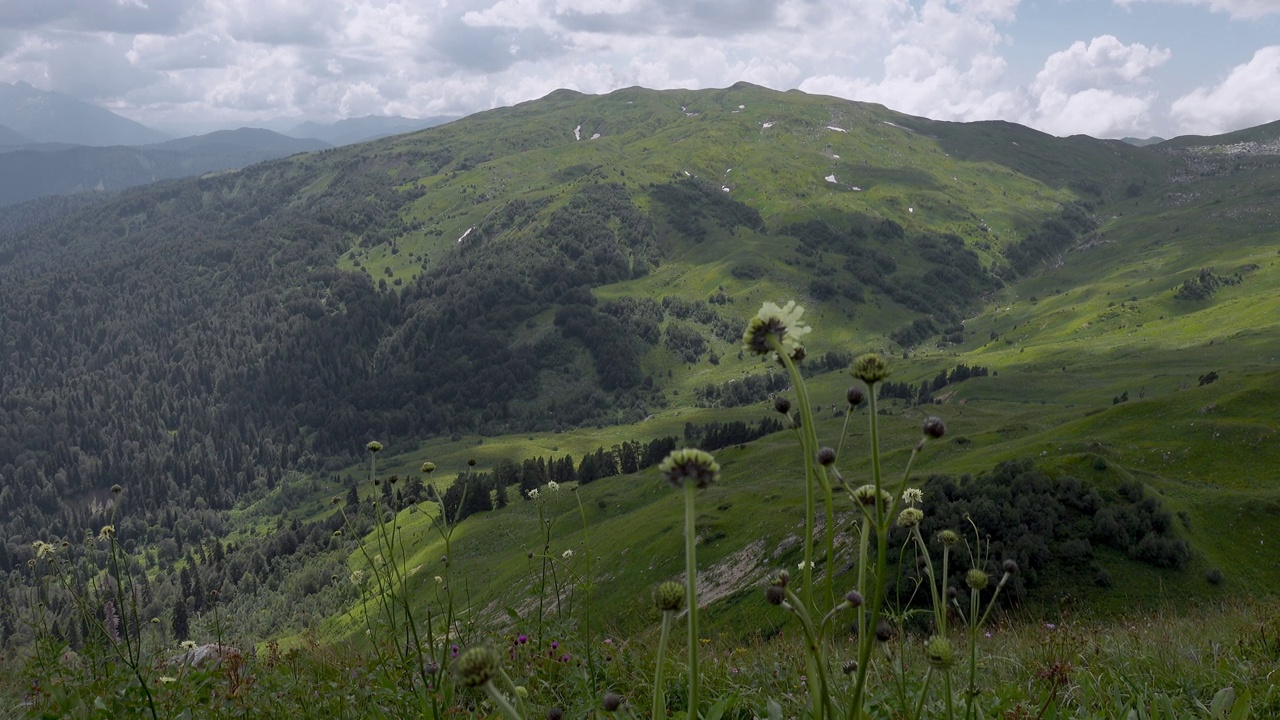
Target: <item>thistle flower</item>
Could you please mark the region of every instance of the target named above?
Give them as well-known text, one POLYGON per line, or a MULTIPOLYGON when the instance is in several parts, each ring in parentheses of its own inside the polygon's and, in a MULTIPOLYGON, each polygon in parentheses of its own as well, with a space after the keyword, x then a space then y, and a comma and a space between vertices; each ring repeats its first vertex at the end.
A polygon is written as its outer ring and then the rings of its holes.
POLYGON ((910 506, 915 506, 915 505, 923 502, 923 493, 921 489, 917 488, 906 488, 902 495, 902 499, 910 506))
POLYGON ((690 481, 698 488, 704 488, 718 480, 719 465, 709 453, 696 449, 687 448, 673 451, 660 463, 659 470, 673 487, 680 488, 690 481))
POLYGON ((774 351, 769 338, 775 339, 779 348, 794 360, 803 357, 804 350, 800 340, 803 335, 811 332, 811 328, 800 323, 805 308, 796 305, 795 301, 789 301, 784 308, 770 302, 765 302, 756 316, 750 320, 743 336, 744 349, 756 355, 764 355, 774 351))
POLYGON ((833 448, 824 446, 818 450, 816 459, 821 466, 829 466, 834 464, 836 460, 836 452, 833 448))
POLYGON ((383 445, 377 441, 370 441, 366 446, 368 451, 372 453, 378 453, 383 449, 383 445))
POLYGON ((870 386, 882 381, 891 375, 891 371, 886 361, 876 353, 867 353, 856 359, 850 371, 854 377, 862 380, 870 386))
POLYGON ((780 605, 785 601, 786 593, 783 587, 776 585, 770 585, 765 589, 766 601, 773 605, 780 605))
POLYGON ((917 508, 909 507, 902 510, 895 523, 900 527, 905 528, 913 528, 918 526, 924 517, 923 511, 917 508))
POLYGON ((930 665, 936 669, 943 671, 949 670, 954 662, 954 648, 950 640, 943 636, 934 635, 929 638, 926 644, 926 656, 930 665))
POLYGON ((948 529, 944 529, 937 534, 937 539, 944 545, 948 547, 954 546, 959 542, 960 538, 958 534, 954 530, 948 529))
POLYGON ((780 396, 774 399, 774 408, 776 412, 785 415, 789 414, 791 407, 791 403, 789 399, 784 396, 780 396))
POLYGON ((602 706, 605 711, 610 712, 615 712, 621 707, 623 700, 622 696, 613 692, 607 692, 603 695, 602 702, 602 706))
POLYGON ((680 582, 668 581, 658 585, 654 593, 655 606, 662 612, 677 612, 683 607, 685 599, 685 588, 680 582))
POLYGON ((856 386, 850 386, 846 392, 846 400, 851 407, 856 407, 862 403, 865 399, 865 394, 862 389, 856 386))
POLYGON ((982 590, 987 587, 989 580, 987 573, 977 568, 969 569, 966 575, 966 583, 972 590, 982 590))
POLYGON ((459 681, 463 686, 473 688, 482 686, 489 682, 497 675, 499 667, 497 655, 488 646, 479 646, 468 649, 457 658, 455 665, 455 670, 459 681))
MULTIPOLYGON (((853 491, 852 495, 855 502, 861 505, 869 507, 876 505, 877 495, 875 486, 871 484, 867 484, 860 487, 853 491)), ((884 506, 888 506, 892 501, 892 495, 886 490, 879 491, 879 500, 884 506)))

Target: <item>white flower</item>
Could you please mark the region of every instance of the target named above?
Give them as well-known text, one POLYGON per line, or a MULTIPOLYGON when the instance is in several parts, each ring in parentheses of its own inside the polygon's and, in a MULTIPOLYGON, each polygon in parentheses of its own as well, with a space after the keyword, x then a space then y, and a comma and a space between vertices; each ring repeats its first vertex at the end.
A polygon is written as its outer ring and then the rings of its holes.
POLYGON ((566 549, 562 554, 562 558, 567 559, 571 558, 574 554, 571 549, 566 549))
POLYGON ((923 492, 918 488, 906 488, 902 495, 902 500, 911 506, 915 505, 923 502, 923 492))
POLYGON ((547 482, 547 488, 552 491, 558 491, 560 486, 558 482, 552 481, 547 482))
POLYGON ((774 343, 792 359, 803 355, 802 336, 811 332, 811 328, 800 322, 805 309, 793 301, 789 301, 784 308, 770 302, 765 302, 755 317, 750 320, 743 336, 743 349, 758 355, 763 355, 775 351, 774 343))
POLYGON ((183 650, 191 650, 196 649, 197 645, 195 641, 189 640, 185 640, 180 643, 180 648, 183 650))
POLYGON ((806 569, 806 567, 813 567, 813 563, 811 562, 802 561, 798 563, 798 569, 802 571, 806 569))
POLYGON ((443 580, 442 576, 437 575, 433 578, 435 583, 439 584, 443 583, 444 580, 443 580))
POLYGON ((532 500, 536 500, 539 495, 539 491, 536 487, 527 492, 528 497, 532 500))

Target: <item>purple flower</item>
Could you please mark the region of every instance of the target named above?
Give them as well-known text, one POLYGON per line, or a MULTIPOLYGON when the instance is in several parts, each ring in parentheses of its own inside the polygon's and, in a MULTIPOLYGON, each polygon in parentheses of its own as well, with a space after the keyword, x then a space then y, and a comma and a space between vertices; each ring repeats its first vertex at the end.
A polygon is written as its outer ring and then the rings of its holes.
POLYGON ((527 635, 521 634, 517 636, 516 642, 521 645, 525 644, 529 641, 527 635))
POLYGON ((450 650, 451 658, 457 658, 459 652, 459 648, 456 644, 452 644, 450 650))
POLYGON ((559 648, 559 644, 558 641, 553 640, 551 643, 550 647, 554 650, 559 648))

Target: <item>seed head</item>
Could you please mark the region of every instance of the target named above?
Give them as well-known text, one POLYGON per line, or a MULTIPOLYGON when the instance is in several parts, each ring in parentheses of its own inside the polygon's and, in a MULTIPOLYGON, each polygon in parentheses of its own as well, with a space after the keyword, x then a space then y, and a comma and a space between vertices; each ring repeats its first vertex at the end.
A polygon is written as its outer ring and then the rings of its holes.
POLYGON ((367 450, 371 453, 378 453, 383 449, 383 445, 377 441, 370 441, 367 445, 367 450))
POLYGON ((842 666, 843 673, 847 675, 851 675, 857 671, 858 663, 856 659, 852 659, 845 662, 842 666))
POLYGON ((547 710, 546 716, 546 720, 562 720, 564 716, 563 710, 561 708, 553 706, 547 710))
POLYGON ((720 466, 709 453, 696 449, 686 448, 673 451, 660 463, 659 470, 673 487, 680 488, 691 482, 698 488, 704 488, 712 484, 718 479, 720 466))
POLYGON ((420 471, 425 474, 429 474, 433 472, 436 468, 435 463, 427 461, 423 463, 420 468, 420 471))
POLYGON ((850 386, 846 392, 846 399, 851 408, 855 408, 865 401, 865 393, 859 386, 850 386))
POLYGON ((817 454, 817 459, 820 464, 824 466, 830 466, 834 464, 836 460, 836 452, 832 447, 825 447, 820 448, 817 454))
POLYGON ((1003 564, 1003 570, 1006 574, 1013 575, 1018 573, 1018 565, 1013 559, 1006 559, 1003 564))
POLYGON ((882 642, 888 642, 893 636, 893 630, 891 625, 885 620, 881 620, 877 625, 875 632, 876 639, 882 642))
POLYGON ((946 529, 941 531, 937 534, 937 538, 944 546, 951 547, 956 545, 960 539, 959 535, 954 530, 946 529))
POLYGON ((745 350, 757 355, 765 355, 775 351, 774 344, 794 360, 802 359, 804 352, 800 339, 804 335, 811 332, 811 328, 800 322, 805 308, 797 306, 794 301, 789 301, 784 308, 770 302, 765 302, 755 317, 750 320, 743 336, 743 346, 745 350))
POLYGON ((110 489, 113 494, 118 494, 122 493, 123 487, 119 484, 113 484, 110 489))
POLYGON ((784 396, 775 397, 774 408, 779 414, 788 415, 791 408, 791 403, 789 399, 784 396))
POLYGON ((338 495, 331 496, 331 504, 336 505, 340 504, 342 498, 338 495))
POLYGON ((773 605, 781 605, 784 601, 786 597, 786 593, 783 587, 776 585, 770 585, 765 590, 766 601, 773 605))
POLYGON ((487 646, 478 646, 469 649, 458 656, 455 666, 455 672, 460 683, 466 687, 474 688, 482 686, 489 682, 497 675, 499 667, 497 654, 487 646))
POLYGON ((982 590, 986 588, 989 582, 988 573, 976 568, 969 570, 966 576, 966 583, 972 590, 982 590))
POLYGON ((864 601, 862 594, 856 590, 852 590, 845 594, 845 600, 849 603, 851 607, 856 608, 860 607, 864 601))
POLYGON ((469 458, 467 462, 468 466, 470 467, 474 467, 477 463, 475 459, 473 458, 469 458))
POLYGON ((789 583, 791 577, 788 571, 784 570, 781 570, 774 574, 770 580, 771 584, 776 586, 785 588, 789 583))
POLYGON ((886 361, 876 353, 867 353, 856 359, 851 369, 852 376, 864 381, 868 386, 872 386, 890 376, 891 371, 886 361))
POLYGON ((924 514, 922 510, 913 507, 909 507, 902 510, 897 518, 896 523, 899 527, 908 528, 913 528, 918 526, 923 518, 924 514))
POLYGON ((929 416, 924 421, 922 427, 923 434, 928 437, 935 439, 941 438, 945 433, 945 422, 940 418, 936 416, 929 416))
POLYGON ((926 644, 926 656, 930 665, 934 668, 945 672, 951 668, 954 663, 954 648, 950 640, 943 636, 930 636, 926 644))
POLYGON ((657 608, 663 612, 676 612, 683 608, 685 597, 685 588, 681 583, 673 581, 667 581, 658 585, 654 593, 654 601, 657 608))

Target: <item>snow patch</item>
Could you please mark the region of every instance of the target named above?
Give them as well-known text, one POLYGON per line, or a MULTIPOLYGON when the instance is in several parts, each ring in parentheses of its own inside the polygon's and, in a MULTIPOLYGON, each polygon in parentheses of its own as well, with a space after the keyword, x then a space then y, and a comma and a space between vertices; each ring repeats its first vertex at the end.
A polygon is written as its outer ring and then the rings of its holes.
POLYGON ((908 210, 909 213, 914 213, 914 209, 913 207, 909 207, 908 210))
POLYGON ((858 186, 852 186, 849 188, 853 191, 861 192, 862 190, 863 189, 858 186))
POLYGON ((772 122, 765 122, 763 123, 762 124, 762 129, 766 129, 771 127, 776 123, 772 122))
POLYGON ((835 174, 827 175, 824 179, 829 183, 836 183, 837 181, 835 174))
POLYGON ((834 159, 840 159, 840 155, 836 154, 832 154, 831 158, 832 157, 834 159))
POLYGON ((458 238, 457 243, 461 243, 475 228, 475 225, 469 228, 458 238))
POLYGON ((739 110, 745 109, 745 105, 741 104, 738 107, 739 110))
POLYGON ((581 141, 581 125, 577 125, 574 130, 575 141, 581 141))
POLYGON ((600 138, 601 137, 601 133, 595 133, 591 136, 590 140, 595 140, 600 138))
POLYGON ((723 192, 730 192, 730 188, 726 186, 723 186, 722 189, 723 192))
POLYGON ((834 126, 827 126, 827 129, 830 130, 843 133, 848 132, 845 129, 834 126))
POLYGON ((686 170, 687 171, 683 171, 685 176, 687 177, 691 177, 691 174, 686 170))

